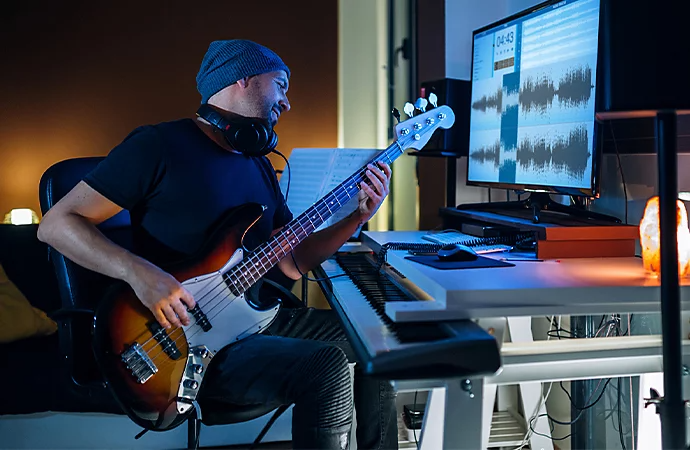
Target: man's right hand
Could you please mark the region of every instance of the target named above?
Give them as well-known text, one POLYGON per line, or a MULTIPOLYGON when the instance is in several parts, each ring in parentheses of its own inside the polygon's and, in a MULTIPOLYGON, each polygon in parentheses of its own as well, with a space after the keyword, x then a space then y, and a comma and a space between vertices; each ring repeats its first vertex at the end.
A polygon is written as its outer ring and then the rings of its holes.
POLYGON ((165 328, 186 326, 190 324, 187 308, 192 309, 196 304, 192 294, 183 287, 173 276, 153 265, 147 265, 136 269, 129 283, 140 301, 152 312, 159 323, 165 328))

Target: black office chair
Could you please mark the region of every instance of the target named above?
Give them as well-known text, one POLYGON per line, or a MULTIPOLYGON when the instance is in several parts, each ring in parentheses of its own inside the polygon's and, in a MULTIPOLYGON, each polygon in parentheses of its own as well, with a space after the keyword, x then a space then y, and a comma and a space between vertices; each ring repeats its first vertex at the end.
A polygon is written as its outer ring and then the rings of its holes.
MULTIPOLYGON (((113 280, 75 264, 51 247, 49 255, 55 270, 63 309, 53 316, 60 322, 58 332, 63 366, 62 370, 66 375, 65 395, 70 398, 80 398, 74 410, 81 412, 102 412, 123 414, 102 378, 91 349, 94 310, 96 306, 95 301, 103 296, 104 292, 113 280)), ((201 423, 208 425, 230 424, 253 420, 275 409, 276 412, 256 439, 255 444, 259 443, 274 421, 290 406, 275 404, 235 405, 205 399, 202 405, 202 421, 193 416, 188 421, 188 448, 197 448, 201 423)), ((77 184, 101 161, 104 157, 86 157, 66 160, 56 163, 45 172, 40 180, 39 193, 41 210, 44 214, 77 184)), ((115 243, 129 249, 132 243, 130 217, 128 211, 124 210, 98 225, 99 230, 115 243)), ((293 307, 302 302, 282 285, 267 278, 260 294, 282 299, 293 307)))

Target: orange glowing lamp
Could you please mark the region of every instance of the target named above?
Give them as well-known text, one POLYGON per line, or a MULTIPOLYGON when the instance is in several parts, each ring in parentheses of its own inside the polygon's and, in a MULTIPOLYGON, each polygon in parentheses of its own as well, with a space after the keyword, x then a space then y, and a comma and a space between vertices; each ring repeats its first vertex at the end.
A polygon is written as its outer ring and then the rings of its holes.
MULTIPOLYGON (((660 257, 660 237, 659 214, 659 196, 654 196, 648 200, 645 208, 644 215, 639 225, 641 249, 644 268, 648 271, 658 276, 661 270, 660 257)), ((688 227, 688 218, 686 209, 682 201, 677 200, 677 232, 679 276, 682 277, 686 275, 690 272, 690 230, 688 227)))

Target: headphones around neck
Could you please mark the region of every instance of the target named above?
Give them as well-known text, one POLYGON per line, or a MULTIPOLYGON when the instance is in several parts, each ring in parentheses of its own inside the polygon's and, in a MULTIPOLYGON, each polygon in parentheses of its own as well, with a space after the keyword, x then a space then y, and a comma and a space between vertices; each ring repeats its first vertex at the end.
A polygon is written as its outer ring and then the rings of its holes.
POLYGON ((233 115, 232 119, 227 119, 220 114, 207 104, 202 104, 197 111, 197 116, 203 118, 214 127, 221 131, 227 142, 232 148, 247 156, 261 157, 266 155, 273 151, 276 147, 278 142, 278 137, 274 130, 266 123, 259 119, 233 115))

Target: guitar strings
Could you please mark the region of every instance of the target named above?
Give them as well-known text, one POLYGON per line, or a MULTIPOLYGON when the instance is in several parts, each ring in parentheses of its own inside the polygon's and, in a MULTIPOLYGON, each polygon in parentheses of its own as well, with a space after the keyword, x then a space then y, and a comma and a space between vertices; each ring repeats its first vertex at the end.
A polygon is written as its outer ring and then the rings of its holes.
MULTIPOLYGON (((217 284, 209 288, 205 287, 207 291, 198 297, 199 299, 198 303, 201 308, 205 308, 220 295, 227 291, 224 287, 224 281, 222 281, 217 284), (204 302, 201 301, 212 294, 218 287, 221 287, 220 291, 211 298, 204 302)), ((304 213, 302 215, 295 220, 295 224, 299 225, 302 231, 297 233, 301 240, 305 238, 316 228, 304 213), (302 223, 306 220, 313 228, 310 230, 302 223)), ((234 277, 232 272, 228 272, 228 274, 222 274, 221 277, 225 275, 228 277, 232 284, 240 283, 245 284, 244 281, 249 281, 249 286, 253 285, 258 279, 246 277, 242 280, 241 270, 238 270, 239 265, 232 269, 237 273, 234 277)), ((266 251, 266 248, 271 248, 270 241, 265 245, 261 247, 260 252, 256 252, 239 264, 247 265, 247 262, 258 254, 262 254, 265 256, 269 256, 268 261, 271 264, 267 267, 270 268, 282 259, 273 252, 273 256, 275 256, 277 260, 272 263, 270 255, 271 251, 266 251)), ((366 169, 366 166, 350 177, 344 182, 341 184, 348 184, 345 182, 351 182, 358 183, 357 178, 363 179, 363 174, 366 169), (355 179, 350 181, 350 178, 354 178, 355 179)), ((343 200, 348 201, 351 197, 346 189, 343 194, 341 193, 334 196, 339 205, 338 209, 344 204, 340 201, 343 200)), ((285 250, 285 243, 292 251, 292 246, 287 238, 282 244, 280 241, 281 235, 276 235, 272 240, 280 244, 281 249, 285 250)), ((157 338, 164 329, 160 329, 147 340, 140 345, 144 347, 151 341, 157 338)), ((207 311, 204 313, 208 316, 219 306, 220 306, 227 297, 224 297, 207 311)), ((324 221, 321 213, 327 213, 325 209, 316 207, 315 210, 321 221, 324 221)), ((264 270, 267 270, 263 262, 263 258, 259 258, 259 262, 264 270)), ((155 342, 153 347, 147 350, 145 349, 147 354, 157 346, 155 342)), ((383 156, 392 162, 386 151, 383 156)), ((378 157, 372 160, 374 164, 381 155, 378 156, 378 157)), ((216 317, 220 312, 208 319, 210 320, 216 317)), ((331 209, 326 205, 327 210, 332 213, 331 209)), ((288 224, 288 228, 296 228, 289 224, 288 224)), ((286 251, 283 257, 288 254, 286 251)), ((175 330, 171 330, 171 333, 175 330)))
MULTIPOLYGON (((224 292, 227 292, 224 286, 229 288, 224 279, 214 286, 207 292, 199 297, 198 305, 202 308, 207 306, 220 295, 224 292), (202 300, 219 287, 221 287, 221 291, 202 304, 202 300)), ((203 330, 200 325, 196 322, 186 331, 190 332, 193 328, 197 329, 187 337, 183 327, 177 327, 170 331, 168 345, 176 344, 178 340, 184 338, 190 339, 203 330), (174 340, 171 336, 179 330, 183 331, 174 340)), ((393 161, 388 153, 397 146, 397 148, 402 156, 404 149, 399 141, 405 141, 422 140, 420 139, 414 139, 415 135, 409 135, 395 141, 384 151, 370 162, 375 164, 376 162, 383 161, 384 157, 388 159, 390 165, 393 161)), ((283 236, 283 233, 280 233, 263 245, 260 252, 268 255, 265 251, 265 247, 271 247, 270 242, 275 240, 275 243, 279 243, 281 248, 285 254, 274 262, 269 263, 271 268, 287 255, 284 245, 286 243, 292 252, 292 246, 287 238, 283 236), (285 242, 280 242, 281 237, 285 239, 285 242)), ((240 265, 246 265, 247 262, 259 253, 254 251, 250 256, 231 269, 227 274, 221 274, 222 279, 225 275, 233 284, 238 281, 243 283, 239 268, 240 265), (236 274, 236 280, 232 280, 234 274, 236 274)), ((166 348, 160 341, 156 340, 153 347, 144 351, 153 363, 161 354, 165 352, 166 348), (161 350, 153 356, 149 354, 160 344, 161 350)), ((349 177, 340 185, 345 185, 350 182, 354 182, 357 187, 357 193, 361 190, 360 184, 364 179, 364 173, 369 169, 365 166, 357 172, 349 177)), ((243 293, 261 277, 254 279, 252 275, 252 283, 242 292, 225 305, 214 315, 206 319, 210 321, 218 316, 223 310, 231 305, 236 299, 240 298, 243 293)), ((322 222, 319 226, 324 222, 321 213, 332 212, 326 203, 325 205, 326 209, 319 210, 317 205, 312 206, 315 210, 322 222)), ((209 316, 212 311, 224 304, 228 297, 222 297, 215 305, 211 306, 206 315, 209 316)), ((160 329, 142 344, 142 348, 158 336, 158 334, 165 331, 165 329, 160 329)), ((304 213, 299 217, 294 222, 300 226, 303 232, 305 229, 300 220, 301 216, 308 217, 304 213)), ((338 194, 333 194, 340 206, 335 210, 338 211, 342 206, 338 194)), ((436 127, 431 130, 427 128, 416 135, 426 134, 430 131, 435 131, 436 127)), ((168 363, 172 363, 174 360, 165 360, 161 366, 162 367, 168 363)), ((313 230, 310 230, 302 239, 306 239, 313 230)), ((348 197, 348 201, 352 197, 348 195, 347 189, 344 194, 348 197)), ((405 142, 405 148, 408 148, 408 142, 405 142)), ((292 228, 291 223, 286 226, 292 228)), ((309 221, 313 227, 313 222, 309 221)), ((245 281, 250 279, 245 277, 245 281)), ((141 363, 135 367, 140 367, 141 363)), ((263 262, 260 261, 263 267, 263 262)), ((234 295, 234 292, 230 292, 234 295)), ((275 250, 273 254, 275 255, 275 250)))
MULTIPOLYGON (((229 287, 222 281, 211 287, 207 292, 200 296, 198 303, 200 307, 205 309, 216 299, 221 295, 228 292, 229 287), (221 287, 220 291, 213 296, 212 298, 208 299, 204 302, 201 301, 214 292, 219 287, 221 287)), ((145 351, 153 363, 156 359, 165 352, 168 346, 175 344, 177 340, 185 337, 185 332, 173 339, 173 334, 180 330, 184 330, 180 326, 170 331, 169 335, 171 342, 167 341, 167 346, 163 345, 163 343, 156 341, 153 347, 145 351), (161 350, 153 356, 149 354, 159 345, 161 346, 161 350)), ((317 227, 314 227, 312 222, 309 220, 307 215, 302 215, 294 222, 298 223, 304 234, 302 238, 300 233, 298 236, 301 240, 307 237, 317 227), (305 218, 313 228, 312 230, 308 231, 307 232, 302 222, 305 218)), ((214 315, 210 316, 218 307, 224 304, 228 297, 224 296, 205 312, 209 321, 215 318, 226 308, 230 306, 236 299, 240 298, 241 295, 234 298, 222 308, 214 315)), ((271 251, 266 252, 265 248, 271 248, 271 245, 267 245, 261 247, 260 252, 254 253, 244 261, 245 265, 250 260, 260 254, 265 256, 269 256, 268 261, 271 267, 283 258, 277 256, 274 250, 273 256, 277 257, 277 261, 273 262, 270 256, 271 251)), ((277 236, 271 239, 280 244, 280 248, 284 251, 286 243, 291 252, 293 248, 286 237, 283 243, 280 242, 280 235, 275 235, 277 236)), ((363 179, 362 177, 365 170, 367 170, 366 167, 361 169, 349 178, 355 178, 354 182, 357 186, 363 179), (360 182, 355 180, 360 177, 360 182)), ((189 331, 196 327, 195 331, 186 339, 190 339, 201 331, 201 326, 196 323, 186 331, 189 331)), ((317 214, 322 222, 323 223, 322 213, 332 212, 326 204, 326 209, 315 208, 317 214)), ((232 280, 233 274, 228 272, 228 277, 233 284, 237 282, 242 283, 241 276, 237 276, 237 280, 232 280)), ((346 202, 355 196, 351 196, 347 190, 345 190, 342 200, 346 202)), ((143 347, 163 330, 159 330, 158 332, 142 344, 143 347)), ((134 367, 135 369, 141 367, 145 362, 140 360, 134 367)), ((258 279, 253 279, 253 275, 251 279, 247 278, 251 282, 250 286, 254 284, 258 279)), ((342 205, 341 198, 335 197, 341 207, 342 205)), ((264 270, 267 267, 261 262, 262 258, 260 258, 259 260, 264 270)), ((167 363, 172 362, 167 360, 160 366, 162 367, 167 363)), ((235 272, 241 272, 236 265, 235 272)), ((357 187, 357 193, 362 188, 357 187)), ((385 155, 390 161, 390 157, 387 154, 385 155)), ((378 162, 376 158, 372 162, 378 162)), ((234 295, 234 291, 230 293, 234 295)))

